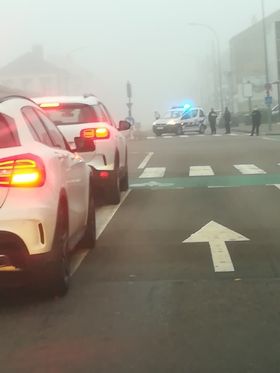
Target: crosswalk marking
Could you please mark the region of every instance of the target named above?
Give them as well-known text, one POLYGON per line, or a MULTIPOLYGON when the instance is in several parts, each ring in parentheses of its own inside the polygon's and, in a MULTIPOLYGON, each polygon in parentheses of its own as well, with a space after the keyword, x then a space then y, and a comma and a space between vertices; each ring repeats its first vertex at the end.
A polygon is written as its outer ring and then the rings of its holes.
POLYGON ((150 136, 145 139, 150 140, 156 139, 156 137, 154 136, 150 136))
POLYGON ((139 177, 140 178, 160 178, 164 177, 166 170, 166 168, 164 167, 152 167, 148 168, 148 166, 139 177))
POLYGON ((249 175, 258 174, 265 174, 267 173, 263 170, 257 167, 256 165, 252 164, 241 164, 239 165, 234 165, 234 166, 237 170, 243 174, 249 175))
POLYGON ((139 165, 138 169, 144 169, 147 165, 148 163, 151 159, 154 154, 153 152, 150 152, 144 159, 140 165, 139 165))
POLYGON ((189 176, 213 176, 214 174, 213 170, 211 166, 192 166, 190 167, 189 176))

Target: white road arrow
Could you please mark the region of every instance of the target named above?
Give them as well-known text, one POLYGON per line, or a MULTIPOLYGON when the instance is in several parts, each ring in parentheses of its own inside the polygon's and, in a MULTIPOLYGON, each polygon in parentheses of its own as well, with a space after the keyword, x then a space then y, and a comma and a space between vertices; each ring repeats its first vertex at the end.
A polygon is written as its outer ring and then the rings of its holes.
POLYGON ((219 224, 213 221, 211 221, 206 225, 183 242, 184 243, 196 243, 209 242, 210 245, 212 258, 214 266, 215 272, 232 272, 235 270, 228 250, 225 242, 236 241, 249 241, 249 239, 219 224))

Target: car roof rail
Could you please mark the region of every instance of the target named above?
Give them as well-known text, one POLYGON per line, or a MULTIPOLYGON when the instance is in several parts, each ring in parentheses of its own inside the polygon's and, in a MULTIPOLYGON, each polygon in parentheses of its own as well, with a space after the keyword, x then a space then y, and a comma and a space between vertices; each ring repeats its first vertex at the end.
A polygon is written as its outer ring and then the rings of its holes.
POLYGON ((0 103, 6 101, 10 99, 24 99, 29 101, 35 104, 36 104, 31 98, 21 95, 5 95, 1 97, 0 98, 0 103))

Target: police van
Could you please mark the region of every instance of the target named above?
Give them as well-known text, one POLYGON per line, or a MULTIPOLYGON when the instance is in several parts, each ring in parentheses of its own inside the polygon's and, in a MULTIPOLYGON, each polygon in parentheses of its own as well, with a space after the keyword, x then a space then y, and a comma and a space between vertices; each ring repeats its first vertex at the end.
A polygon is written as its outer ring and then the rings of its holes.
POLYGON ((199 107, 181 106, 173 107, 166 113, 164 117, 156 120, 153 124, 153 131, 156 136, 160 136, 166 133, 173 133, 177 135, 182 135, 188 132, 198 132, 202 134, 204 133, 207 127, 206 115, 203 109, 199 107))

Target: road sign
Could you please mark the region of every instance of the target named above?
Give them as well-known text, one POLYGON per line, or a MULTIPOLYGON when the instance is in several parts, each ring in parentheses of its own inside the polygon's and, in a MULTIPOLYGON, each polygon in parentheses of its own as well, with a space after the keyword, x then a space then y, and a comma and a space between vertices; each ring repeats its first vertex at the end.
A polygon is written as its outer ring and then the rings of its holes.
POLYGON ((243 83, 243 96, 246 98, 252 98, 253 96, 253 85, 252 83, 248 81, 247 83, 243 83))
POLYGON ((215 272, 231 272, 235 271, 229 252, 226 245, 226 242, 233 241, 249 241, 249 239, 219 224, 213 221, 211 221, 206 225, 183 242, 184 243, 198 243, 209 242, 211 251, 212 258, 214 266, 215 272))
POLYGON ((265 104, 268 105, 272 105, 272 96, 266 96, 265 99, 265 104))

